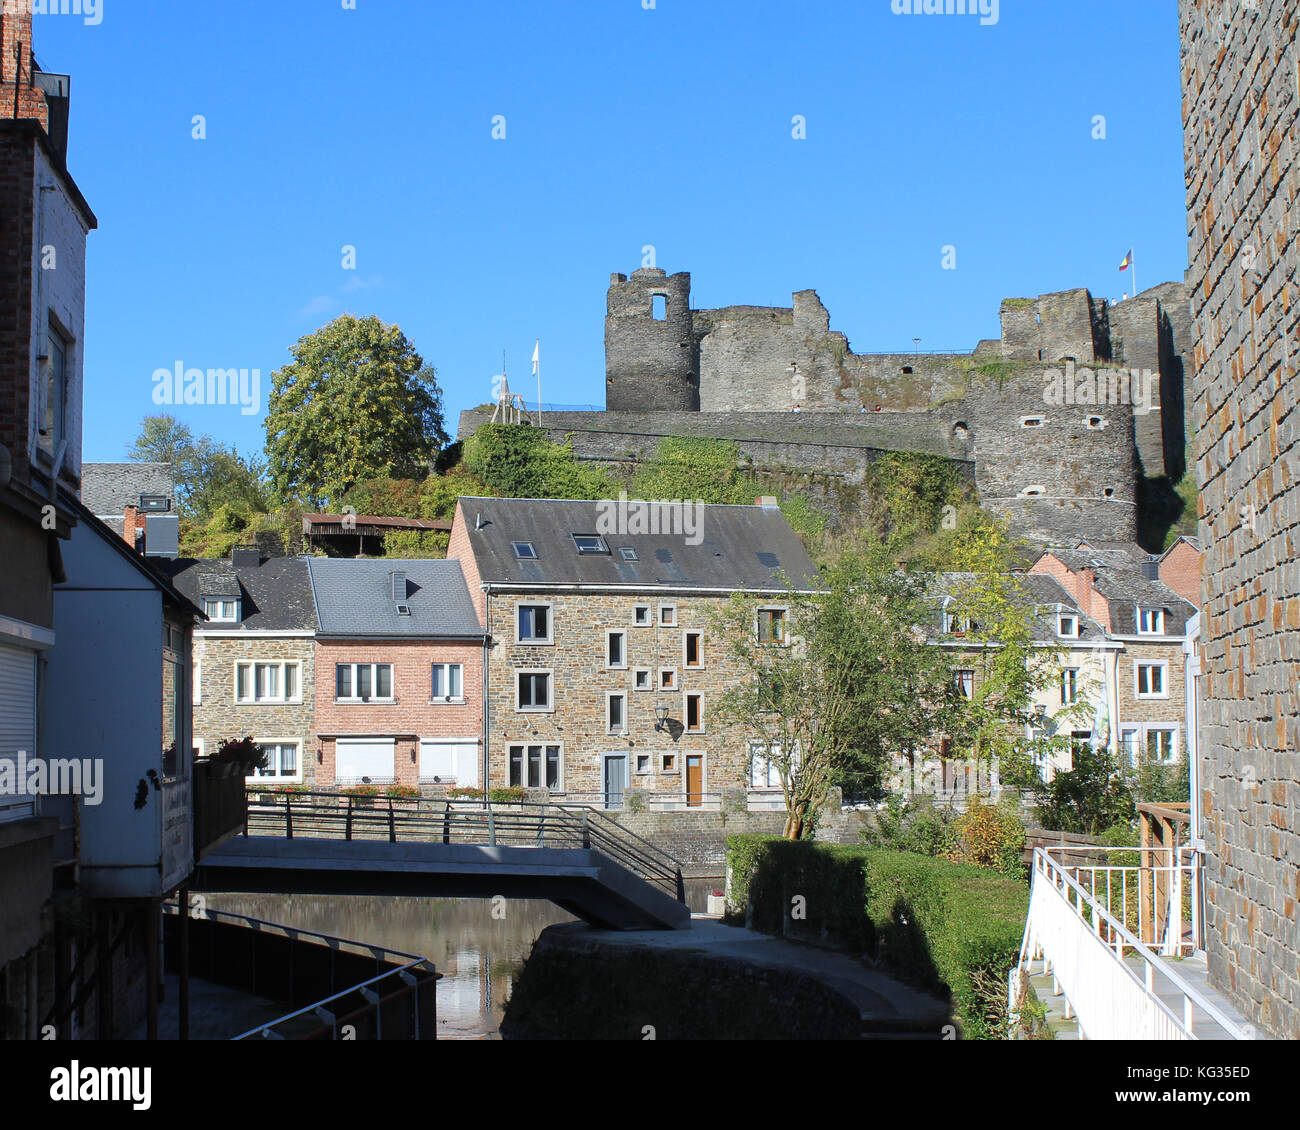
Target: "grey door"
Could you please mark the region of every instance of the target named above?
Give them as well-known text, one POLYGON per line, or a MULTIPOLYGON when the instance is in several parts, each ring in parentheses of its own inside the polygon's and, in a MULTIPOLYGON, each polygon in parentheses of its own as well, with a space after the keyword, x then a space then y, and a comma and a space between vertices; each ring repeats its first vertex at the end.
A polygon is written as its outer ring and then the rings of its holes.
POLYGON ((626 754, 605 754, 604 759, 604 808, 609 809, 621 809, 623 802, 623 794, 628 778, 628 760, 626 754))

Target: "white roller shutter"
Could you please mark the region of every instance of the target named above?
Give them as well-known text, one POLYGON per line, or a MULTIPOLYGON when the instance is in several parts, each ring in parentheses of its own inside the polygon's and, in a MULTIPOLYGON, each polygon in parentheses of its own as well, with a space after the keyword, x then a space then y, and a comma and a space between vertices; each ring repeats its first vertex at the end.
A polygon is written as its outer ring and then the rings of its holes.
POLYGON ((356 783, 365 776, 377 783, 392 782, 395 778, 395 739, 369 738, 364 739, 338 738, 336 745, 336 780, 342 784, 356 783))
MULTIPOLYGON (((16 768, 17 753, 24 750, 30 760, 37 756, 36 737, 36 706, 37 702, 36 653, 28 649, 0 645, 0 758, 16 768)), ((0 822, 27 817, 34 813, 34 797, 5 789, 0 795, 0 822)))
POLYGON ((436 777, 447 783, 453 783, 459 787, 478 787, 479 744, 476 739, 423 739, 420 744, 420 777, 422 781, 431 781, 436 777))

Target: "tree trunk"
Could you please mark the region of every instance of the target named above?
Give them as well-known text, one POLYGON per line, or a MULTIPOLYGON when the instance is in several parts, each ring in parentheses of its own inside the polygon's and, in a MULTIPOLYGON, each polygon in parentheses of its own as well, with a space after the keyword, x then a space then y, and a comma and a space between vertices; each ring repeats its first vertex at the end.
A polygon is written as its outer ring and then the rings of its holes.
POLYGON ((793 840, 798 840, 802 838, 804 819, 803 815, 796 811, 789 811, 787 816, 783 832, 784 839, 793 840))

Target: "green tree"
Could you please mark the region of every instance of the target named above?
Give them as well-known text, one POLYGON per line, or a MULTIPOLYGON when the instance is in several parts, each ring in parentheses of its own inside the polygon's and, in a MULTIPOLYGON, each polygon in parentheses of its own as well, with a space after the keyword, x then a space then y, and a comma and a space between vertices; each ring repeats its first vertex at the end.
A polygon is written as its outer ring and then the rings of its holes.
POLYGON ((735 727, 762 751, 779 774, 787 814, 784 835, 792 840, 802 837, 834 785, 845 780, 878 787, 891 756, 943 725, 956 697, 948 654, 928 645, 924 626, 930 615, 926 579, 895 568, 891 549, 875 541, 849 547, 823 568, 818 592, 789 591, 780 603, 788 608, 787 626, 773 625, 759 612, 774 602, 737 594, 715 615, 721 640, 740 673, 739 681, 716 702, 713 713, 722 724, 735 727))
POLYGON ((232 447, 226 447, 206 435, 195 437, 190 427, 171 415, 147 416, 142 422, 140 433, 128 451, 128 459, 141 462, 165 462, 171 464, 177 488, 177 508, 183 524, 205 525, 223 507, 243 516, 265 513, 270 509, 264 465, 257 457, 244 458, 232 447))
POLYGON ((436 375, 397 326, 386 325, 378 318, 343 315, 314 333, 303 337, 292 349, 293 361, 273 374, 266 422, 268 463, 272 485, 281 497, 299 497, 313 505, 333 504, 358 482, 372 477, 422 478, 440 447, 447 441, 436 375))
POLYGON ((1043 789, 1038 804, 1038 819, 1045 829, 1095 835, 1116 825, 1124 824, 1135 818, 1136 812, 1133 796, 1125 784, 1122 773, 1113 756, 1104 747, 1097 750, 1083 744, 1074 750, 1073 769, 1057 773, 1043 789))

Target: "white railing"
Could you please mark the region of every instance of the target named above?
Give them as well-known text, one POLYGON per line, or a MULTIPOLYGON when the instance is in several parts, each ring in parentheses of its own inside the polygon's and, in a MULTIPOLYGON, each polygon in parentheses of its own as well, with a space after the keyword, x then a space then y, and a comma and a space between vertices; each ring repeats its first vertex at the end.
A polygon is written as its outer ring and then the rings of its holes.
MULTIPOLYGON (((1116 878, 1110 876, 1110 896, 1095 896, 1100 875, 1139 869, 1064 865, 1043 848, 1035 848, 1030 905, 1019 965, 1022 975, 1040 956, 1057 992, 1064 995, 1071 1015, 1076 1016, 1082 1036, 1094 1039, 1194 1040, 1194 1023, 1199 1013, 1216 1022, 1231 1039, 1254 1039, 1254 1029, 1233 1020, 1140 939, 1110 908, 1116 891, 1116 878), (1162 994, 1176 1003, 1174 1008, 1161 999, 1162 994), (1092 889, 1078 882, 1077 871, 1092 889), (1125 957, 1137 957, 1132 966, 1125 957)), ((1119 878, 1121 913, 1128 914, 1123 892, 1128 878, 1119 878)), ((1168 935, 1175 947, 1181 946, 1181 928, 1168 935)), ((1169 886, 1178 888, 1177 907, 1182 906, 1181 887, 1176 879, 1169 886)), ((1180 916, 1170 913, 1167 921, 1176 923, 1180 916)), ((1180 873, 1186 868, 1176 867, 1169 870, 1180 873)))

